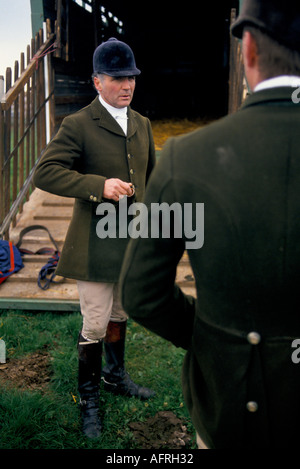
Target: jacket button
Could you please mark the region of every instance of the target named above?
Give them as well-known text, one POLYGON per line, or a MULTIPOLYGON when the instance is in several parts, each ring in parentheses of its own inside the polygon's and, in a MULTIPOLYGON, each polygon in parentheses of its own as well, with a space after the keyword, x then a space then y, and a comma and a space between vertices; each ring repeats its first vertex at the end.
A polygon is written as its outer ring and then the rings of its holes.
POLYGON ((258 409, 258 404, 254 401, 249 401, 246 406, 248 411, 254 413, 252 412, 256 412, 258 409))
POLYGON ((132 169, 130 169, 130 174, 134 174, 136 172, 132 169))
POLYGON ((250 344, 255 345, 259 344, 261 340, 261 337, 259 333, 255 332, 251 332, 247 335, 247 339, 250 344))
POLYGON ((90 200, 93 200, 93 195, 90 195, 90 200))

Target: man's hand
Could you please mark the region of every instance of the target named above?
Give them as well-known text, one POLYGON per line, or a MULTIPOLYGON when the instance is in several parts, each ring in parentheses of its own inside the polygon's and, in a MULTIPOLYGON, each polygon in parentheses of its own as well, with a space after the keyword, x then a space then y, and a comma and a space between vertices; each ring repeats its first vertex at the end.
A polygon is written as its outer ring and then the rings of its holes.
POLYGON ((110 199, 114 200, 114 201, 118 202, 120 198, 125 195, 131 197, 134 193, 134 189, 132 184, 130 183, 125 182, 119 179, 112 178, 106 180, 104 186, 103 194, 103 198, 110 199))

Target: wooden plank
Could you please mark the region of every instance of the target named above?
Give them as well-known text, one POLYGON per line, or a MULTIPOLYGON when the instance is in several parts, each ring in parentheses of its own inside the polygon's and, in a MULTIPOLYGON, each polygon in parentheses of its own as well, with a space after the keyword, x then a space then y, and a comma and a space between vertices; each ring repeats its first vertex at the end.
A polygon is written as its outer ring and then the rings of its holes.
POLYGON ((67 301, 78 301, 77 283, 69 283, 51 284, 51 287, 47 290, 43 290, 39 288, 36 281, 23 282, 17 283, 13 281, 12 277, 1 284, 0 295, 0 300, 10 298, 14 300, 18 299, 21 300, 45 300, 50 301, 54 300, 62 302, 67 301))
POLYGON ((72 212, 72 206, 49 205, 44 205, 40 207, 39 207, 35 213, 34 216, 34 220, 40 220, 38 221, 45 220, 71 220, 72 212))
POLYGON ((9 309, 14 310, 19 310, 42 311, 60 311, 71 312, 69 311, 80 312, 80 306, 78 301, 66 300, 63 302, 59 300, 52 299, 50 300, 38 298, 39 299, 24 299, 14 298, 8 297, 10 298, 0 298, 0 309, 5 310, 9 309))
MULTIPOLYGON (((49 256, 40 256, 32 256, 29 262, 26 258, 24 261, 24 267, 18 272, 11 276, 10 281, 16 283, 22 282, 22 283, 26 282, 37 283, 38 276, 41 269, 47 262, 49 256), (35 257, 35 260, 32 258, 35 257)), ((57 276, 54 281, 60 282, 65 284, 76 283, 76 280, 70 279, 65 279, 62 277, 57 276)))
POLYGON ((73 199, 65 198, 61 197, 57 197, 55 198, 47 199, 43 200, 43 201, 42 205, 46 207, 46 206, 61 207, 73 207, 74 203, 73 199))

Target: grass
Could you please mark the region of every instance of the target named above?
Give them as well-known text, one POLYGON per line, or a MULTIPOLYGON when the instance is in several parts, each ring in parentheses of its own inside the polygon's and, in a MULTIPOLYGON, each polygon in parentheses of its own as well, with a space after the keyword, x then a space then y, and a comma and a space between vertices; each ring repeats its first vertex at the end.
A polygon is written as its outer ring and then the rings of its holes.
POLYGON ((177 417, 185 420, 190 432, 195 433, 182 398, 180 379, 184 351, 176 347, 129 320, 128 325, 126 357, 127 370, 135 381, 156 390, 156 397, 146 402, 133 398, 118 396, 102 391, 100 400, 102 413, 103 431, 101 438, 97 440, 87 440, 81 433, 78 404, 77 383, 77 354, 76 345, 78 332, 81 326, 81 313, 59 313, 12 311, 1 311, 0 316, 0 336, 6 343, 8 359, 24 357, 46 347, 50 354, 50 381, 44 390, 33 390, 8 386, 0 380, 0 449, 136 449, 137 445, 128 425, 130 422, 145 421, 160 411, 167 410, 172 411, 177 417))

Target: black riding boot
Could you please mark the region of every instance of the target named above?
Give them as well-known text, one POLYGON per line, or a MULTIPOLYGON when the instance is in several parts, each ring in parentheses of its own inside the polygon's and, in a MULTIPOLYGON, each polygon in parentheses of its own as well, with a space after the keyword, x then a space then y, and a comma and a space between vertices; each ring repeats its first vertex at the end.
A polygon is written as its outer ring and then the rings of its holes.
POLYGON ((104 340, 104 344, 106 363, 102 371, 102 379, 104 383, 104 389, 113 393, 122 395, 126 395, 130 397, 137 397, 143 400, 149 399, 155 395, 155 392, 147 388, 139 386, 132 381, 125 369, 124 361, 125 349, 125 342, 127 322, 116 322, 110 321, 107 328, 106 336, 104 340))
POLYGON ((102 351, 102 340, 93 342, 84 339, 80 332, 78 340, 78 357, 79 361, 78 374, 78 389, 80 397, 80 403, 82 423, 82 432, 89 438, 96 438, 100 436, 101 432, 101 423, 99 415, 100 379, 101 381, 102 351))

